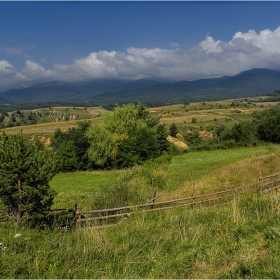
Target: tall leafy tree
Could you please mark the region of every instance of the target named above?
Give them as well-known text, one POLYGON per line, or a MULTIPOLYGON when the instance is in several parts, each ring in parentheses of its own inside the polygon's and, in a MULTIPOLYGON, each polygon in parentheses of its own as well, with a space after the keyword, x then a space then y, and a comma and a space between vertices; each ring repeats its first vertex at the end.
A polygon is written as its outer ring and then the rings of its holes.
POLYGON ((89 129, 87 134, 91 142, 88 154, 95 164, 101 166, 112 165, 122 167, 130 166, 141 162, 147 159, 154 158, 158 156, 169 148, 169 143, 167 139, 167 133, 164 125, 160 124, 159 117, 152 117, 149 112, 143 104, 135 105, 131 103, 115 108, 113 113, 107 114, 103 116, 104 124, 102 125, 96 125, 89 129))
POLYGON ((21 133, 14 135, 7 135, 3 133, 0 140, 0 197, 1 201, 4 206, 6 215, 19 225, 22 221, 44 216, 45 210, 49 210, 53 202, 55 191, 50 188, 49 183, 56 173, 56 163, 54 153, 40 145, 36 145, 36 141, 29 140, 21 133))
POLYGON ((87 134, 91 142, 90 146, 88 150, 88 155, 89 157, 96 165, 104 167, 104 166, 109 165, 110 160, 114 157, 114 148, 116 144, 116 139, 115 141, 114 136, 111 132, 100 125, 96 125, 89 129, 87 134))

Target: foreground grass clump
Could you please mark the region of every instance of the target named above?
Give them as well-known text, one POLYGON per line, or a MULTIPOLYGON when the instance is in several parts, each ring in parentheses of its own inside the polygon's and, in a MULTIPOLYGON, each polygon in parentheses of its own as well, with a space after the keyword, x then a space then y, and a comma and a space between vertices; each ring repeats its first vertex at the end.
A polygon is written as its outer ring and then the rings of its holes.
POLYGON ((228 206, 221 208, 209 208, 191 209, 181 208, 160 212, 145 214, 136 214, 125 220, 116 227, 99 230, 89 228, 73 231, 58 230, 54 231, 40 231, 21 228, 12 230, 8 228, 0 228, 0 268, 0 278, 178 278, 280 278, 280 257, 279 253, 280 239, 280 217, 278 212, 274 209, 277 205, 277 197, 269 195, 261 196, 251 194, 245 197, 237 198, 228 206))

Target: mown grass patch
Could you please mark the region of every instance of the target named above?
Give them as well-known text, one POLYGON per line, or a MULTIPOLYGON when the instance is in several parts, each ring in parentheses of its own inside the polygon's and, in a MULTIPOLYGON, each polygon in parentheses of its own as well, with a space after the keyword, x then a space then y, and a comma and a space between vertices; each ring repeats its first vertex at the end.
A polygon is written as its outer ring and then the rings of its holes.
MULTIPOLYGON (((212 173, 215 170, 221 168, 222 166, 226 166, 230 165, 247 158, 253 158, 258 157, 262 155, 266 155, 270 154, 274 151, 276 153, 280 151, 280 145, 266 145, 264 146, 260 146, 244 148, 239 148, 223 150, 206 151, 192 152, 185 154, 179 155, 172 157, 171 165, 168 165, 167 174, 168 172, 168 183, 169 189, 175 190, 184 184, 198 182, 202 177, 212 173)), ((256 168, 255 172, 258 174, 258 170, 256 168)), ((246 169, 246 165, 242 167, 246 169)))
POLYGON ((102 184, 107 184, 108 182, 112 182, 118 179, 121 175, 122 171, 120 170, 115 170, 113 171, 91 171, 67 173, 59 173, 51 180, 50 185, 52 188, 56 190, 57 194, 55 198, 53 208, 71 208, 75 202, 79 204, 77 205, 84 208, 88 208, 93 197, 100 191, 102 184))

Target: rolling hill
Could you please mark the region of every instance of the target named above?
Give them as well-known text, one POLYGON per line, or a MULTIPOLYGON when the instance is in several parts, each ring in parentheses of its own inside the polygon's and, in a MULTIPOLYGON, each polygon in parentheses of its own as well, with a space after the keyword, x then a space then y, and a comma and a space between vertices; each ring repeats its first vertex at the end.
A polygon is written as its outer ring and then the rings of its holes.
POLYGON ((25 88, 13 89, 0 93, 0 104, 15 103, 46 102, 55 102, 59 101, 68 102, 87 102, 99 105, 105 105, 131 101, 136 102, 142 102, 155 105, 160 105, 202 101, 214 101, 235 98, 249 97, 267 94, 280 88, 280 72, 262 68, 260 69, 252 69, 231 77, 225 76, 220 78, 206 79, 202 79, 191 81, 183 81, 171 82, 173 81, 157 78, 147 78, 135 81, 119 80, 100 80, 77 82, 73 83, 58 81, 53 81, 41 83, 25 88))

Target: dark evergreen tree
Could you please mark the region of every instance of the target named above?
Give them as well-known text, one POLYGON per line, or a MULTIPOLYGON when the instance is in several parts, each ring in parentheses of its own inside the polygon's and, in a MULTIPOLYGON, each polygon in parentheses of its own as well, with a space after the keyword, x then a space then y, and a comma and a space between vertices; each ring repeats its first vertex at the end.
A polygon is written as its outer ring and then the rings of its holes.
POLYGON ((174 137, 176 137, 176 136, 178 132, 178 128, 176 124, 174 123, 173 122, 170 126, 169 131, 170 135, 174 137))
POLYGON ((88 158, 87 151, 90 145, 86 132, 90 125, 90 121, 82 121, 84 122, 79 122, 77 127, 71 128, 67 132, 62 132, 60 128, 56 129, 55 133, 51 140, 51 145, 57 154, 58 160, 58 166, 59 170, 63 171, 86 170, 90 166, 90 162, 88 158))
POLYGON ((158 124, 155 131, 156 137, 158 144, 158 148, 159 154, 162 154, 165 150, 165 152, 169 151, 170 147, 170 142, 167 140, 168 134, 167 130, 164 124, 158 124))
POLYGON ((161 154, 159 148, 159 144, 154 133, 151 133, 150 129, 146 127, 141 127, 132 135, 129 138, 125 139, 119 144, 116 156, 116 159, 114 163, 117 167, 129 167, 134 165, 139 164, 146 160, 151 158, 155 158, 161 154))
POLYGON ((19 225, 23 220, 27 221, 34 220, 35 217, 41 217, 45 216, 45 210, 49 210, 53 202, 55 191, 50 188, 49 182, 56 173, 56 163, 54 153, 48 150, 41 145, 36 145, 36 141, 28 141, 26 137, 21 133, 9 136, 3 133, 0 142, 0 199, 5 208, 5 215, 19 225))

